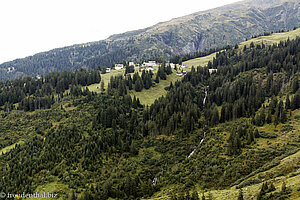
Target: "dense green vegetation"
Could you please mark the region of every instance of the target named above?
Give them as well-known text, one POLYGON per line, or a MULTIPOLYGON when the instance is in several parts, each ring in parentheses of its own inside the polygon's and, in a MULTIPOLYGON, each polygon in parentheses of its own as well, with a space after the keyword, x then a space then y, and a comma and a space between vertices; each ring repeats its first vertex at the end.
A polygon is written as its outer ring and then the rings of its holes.
POLYGON ((162 192, 166 199, 188 199, 213 198, 213 194, 205 192, 215 189, 227 189, 233 186, 239 189, 238 199, 242 199, 248 193, 242 188, 265 182, 255 197, 261 199, 288 199, 296 189, 283 185, 280 191, 274 187, 275 178, 293 173, 297 176, 297 165, 287 167, 278 174, 268 174, 263 177, 253 177, 258 174, 280 165, 280 160, 299 152, 299 117, 298 113, 300 106, 299 72, 300 68, 300 37, 293 40, 288 40, 272 46, 261 44, 245 46, 242 52, 237 48, 231 47, 216 54, 216 58, 205 67, 193 67, 182 80, 170 85, 166 96, 159 98, 150 106, 143 106, 138 98, 129 96, 129 90, 141 91, 149 88, 163 80, 172 72, 169 66, 161 66, 155 76, 150 72, 145 72, 132 74, 128 73, 124 76, 111 77, 109 86, 98 94, 88 91, 85 86, 102 81, 99 71, 56 72, 37 78, 22 78, 2 83, 1 87, 2 109, 0 113, 0 129, 1 148, 13 146, 0 154, 0 191, 15 193, 29 193, 40 192, 40 187, 50 188, 50 185, 62 185, 60 190, 49 191, 58 194, 61 199, 133 199, 150 198, 162 192), (209 68, 217 69, 217 72, 209 73, 209 68), (274 127, 268 131, 266 127, 274 127), (207 99, 205 94, 208 90, 207 99))
MULTIPOLYGON (((21 78, 10 81, 6 81, 5 83, 1 82, 0 99, 0 106, 4 105, 4 109, 8 111, 15 108, 14 104, 19 103, 17 109, 28 111, 32 111, 38 109, 45 109, 50 108, 53 103, 63 97, 65 91, 70 90, 66 95, 72 95, 77 96, 82 95, 83 91, 82 92, 81 86, 86 86, 95 83, 99 83, 101 79, 99 71, 95 70, 92 71, 80 70, 73 73, 68 71, 57 73, 51 73, 44 76, 32 78, 28 77, 21 78)), ((87 90, 83 92, 86 96, 89 91, 87 90)))

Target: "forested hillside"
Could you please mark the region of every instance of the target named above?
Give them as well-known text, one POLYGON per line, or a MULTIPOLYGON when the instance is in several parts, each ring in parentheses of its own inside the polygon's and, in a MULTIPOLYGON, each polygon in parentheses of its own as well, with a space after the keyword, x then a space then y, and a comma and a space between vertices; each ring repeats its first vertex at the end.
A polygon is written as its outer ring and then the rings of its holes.
MULTIPOLYGON (((193 53, 196 51, 205 51, 227 45, 233 45, 253 36, 264 32, 269 33, 273 31, 276 32, 280 30, 291 30, 295 27, 300 26, 299 21, 300 12, 299 7, 299 1, 295 0, 271 0, 267 1, 255 0, 247 0, 241 2, 181 17, 157 24, 151 27, 112 36, 105 40, 55 49, 47 52, 38 53, 36 55, 4 63, 0 65, 0 80, 6 80, 22 76, 31 76, 58 71, 80 69, 78 68, 92 69, 105 66, 110 66, 114 63, 125 61, 131 61, 140 62, 147 59, 152 59, 163 56, 167 59, 172 56, 193 53)), ((136 11, 138 15, 148 11, 136 11)))
POLYGON ((173 72, 168 66, 161 66, 156 75, 146 72, 111 78, 108 88, 98 88, 102 91, 98 93, 89 91, 86 86, 101 82, 101 76, 98 70, 91 71, 81 70, 73 72, 57 72, 34 78, 26 77, 3 83, 1 89, 0 136, 1 140, 0 171, 0 191, 13 194, 43 192, 56 193, 60 199, 188 199, 238 199, 244 198, 271 199, 295 199, 300 197, 299 188, 300 105, 300 37, 293 40, 282 41, 277 45, 256 44, 252 43, 241 50, 237 47, 229 47, 217 53, 215 58, 205 67, 194 67, 179 81, 167 88, 167 95, 158 99, 150 106, 143 106, 139 99, 128 94, 130 90, 148 89, 173 72), (211 74, 209 68, 218 69, 211 74))

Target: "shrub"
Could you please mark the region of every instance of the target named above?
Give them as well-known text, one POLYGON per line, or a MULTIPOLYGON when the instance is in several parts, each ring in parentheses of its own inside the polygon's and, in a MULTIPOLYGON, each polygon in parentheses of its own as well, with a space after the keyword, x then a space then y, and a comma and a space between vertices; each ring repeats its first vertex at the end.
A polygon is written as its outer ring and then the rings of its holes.
POLYGON ((261 134, 260 132, 260 137, 263 138, 269 138, 267 139, 277 138, 278 136, 278 135, 274 133, 270 133, 262 132, 261 134))

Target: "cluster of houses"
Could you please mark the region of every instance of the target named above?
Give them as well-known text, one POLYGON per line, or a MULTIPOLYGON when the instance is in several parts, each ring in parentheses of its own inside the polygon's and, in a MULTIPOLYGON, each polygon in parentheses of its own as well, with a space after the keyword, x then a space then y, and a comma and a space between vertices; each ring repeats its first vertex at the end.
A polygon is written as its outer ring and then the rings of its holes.
MULTIPOLYGON (((155 61, 150 61, 146 62, 143 62, 143 63, 140 67, 141 70, 153 71, 155 66, 156 67, 160 64, 155 61)), ((120 70, 124 68, 124 64, 115 64, 114 69, 116 70, 120 70)), ((131 66, 136 67, 134 66, 139 66, 139 64, 135 64, 134 62, 129 62, 128 65, 131 66)), ((111 72, 112 68, 106 68, 106 72, 108 73, 111 72)))
POLYGON ((141 66, 140 70, 153 71, 154 71, 154 67, 158 66, 159 64, 155 62, 157 61, 149 61, 147 62, 143 62, 143 64, 141 66))
MULTIPOLYGON (((179 76, 181 76, 187 74, 189 71, 190 73, 190 70, 184 71, 183 69, 187 67, 188 66, 182 65, 181 65, 179 69, 181 69, 181 71, 177 71, 176 75, 179 76)), ((217 69, 209 69, 209 73, 213 73, 217 72, 217 69)))
MULTIPOLYGON (((134 66, 132 67, 139 66, 141 71, 145 70, 148 71, 153 71, 156 69, 153 67, 156 67, 162 64, 155 61, 147 61, 149 62, 144 62, 140 65, 133 62, 129 62, 129 66, 134 66)), ((181 76, 191 71, 183 71, 185 70, 183 69, 188 67, 186 65, 182 65, 180 66, 179 67, 179 71, 177 71, 176 75, 181 76)), ((116 70, 120 70, 124 68, 124 64, 115 64, 114 69, 116 70)), ((166 63, 166 66, 170 66, 173 70, 174 69, 176 68, 176 64, 167 62, 169 63, 166 63)), ((209 72, 212 73, 217 72, 217 69, 209 69, 209 72)), ((112 68, 106 68, 106 72, 108 73, 111 72, 112 68)))
MULTIPOLYGON (((124 68, 124 65, 122 64, 115 64, 114 69, 116 70, 120 70, 124 68)), ((113 69, 110 68, 106 68, 106 73, 112 72, 110 71, 113 69)))
MULTIPOLYGON (((116 70, 120 70, 124 68, 124 64, 115 64, 114 69, 116 70)), ((129 66, 131 66, 135 67, 137 65, 133 62, 129 62, 129 66)), ((106 73, 107 73, 111 72, 112 68, 106 68, 106 73)))
MULTIPOLYGON (((141 65, 141 70, 153 71, 154 70, 153 66, 154 67, 161 65, 161 63, 157 63, 156 61, 149 61, 147 62, 143 62, 142 67, 141 65)), ((173 69, 175 68, 175 64, 173 63, 166 63, 166 66, 171 65, 169 66, 173 69)))

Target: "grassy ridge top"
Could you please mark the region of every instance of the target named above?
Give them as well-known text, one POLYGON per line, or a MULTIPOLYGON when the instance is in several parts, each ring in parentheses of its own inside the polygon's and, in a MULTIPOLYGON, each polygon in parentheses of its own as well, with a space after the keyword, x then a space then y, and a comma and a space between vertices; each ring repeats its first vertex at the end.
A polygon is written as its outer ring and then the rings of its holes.
POLYGON ((249 47, 251 42, 253 42, 255 45, 263 43, 266 45, 271 45, 280 43, 280 41, 284 41, 288 39, 293 40, 291 39, 295 39, 298 36, 300 36, 300 28, 297 29, 292 31, 280 33, 274 33, 268 36, 262 36, 248 40, 248 41, 241 42, 239 45, 240 48, 243 48, 245 44, 248 48, 249 47))
MULTIPOLYGON (((280 43, 280 41, 285 41, 289 39, 291 40, 295 38, 300 36, 300 28, 297 29, 292 31, 280 33, 274 33, 268 36, 262 36, 255 38, 242 42, 239 44, 239 48, 242 49, 246 45, 248 48, 253 41, 254 45, 260 44, 263 43, 266 45, 271 45, 280 43)), ((214 60, 212 59, 216 57, 216 53, 214 53, 207 56, 193 59, 183 62, 183 64, 190 67, 193 66, 206 66, 208 62, 214 60)))

